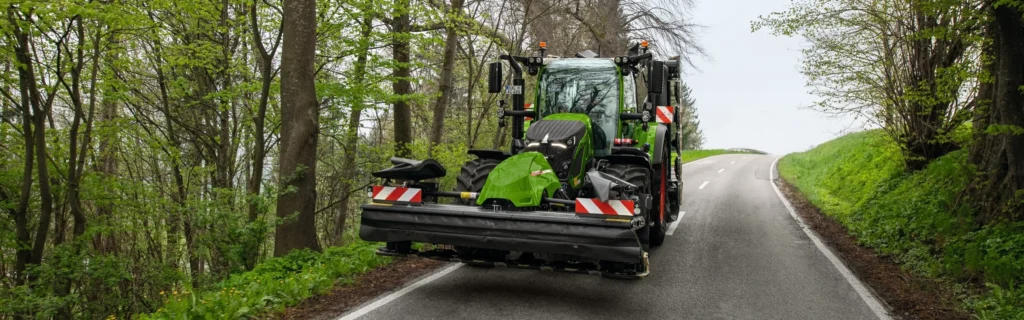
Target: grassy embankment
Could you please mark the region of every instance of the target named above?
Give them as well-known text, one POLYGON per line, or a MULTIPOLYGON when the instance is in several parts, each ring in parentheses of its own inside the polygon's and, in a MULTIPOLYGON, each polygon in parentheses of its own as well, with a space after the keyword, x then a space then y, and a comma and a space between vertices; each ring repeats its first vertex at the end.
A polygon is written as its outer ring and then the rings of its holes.
POLYGON ((904 172, 899 149, 878 130, 846 135, 805 152, 787 155, 777 164, 781 176, 794 186, 825 214, 838 221, 863 245, 895 258, 906 270, 947 283, 953 288, 970 288, 964 284, 983 282, 991 289, 978 295, 965 294, 973 290, 964 290, 963 307, 983 319, 1024 319, 1024 234, 1024 222, 982 226, 975 222, 973 210, 967 206, 961 195, 974 173, 967 160, 967 150, 960 150, 933 161, 926 169, 911 173, 904 172))

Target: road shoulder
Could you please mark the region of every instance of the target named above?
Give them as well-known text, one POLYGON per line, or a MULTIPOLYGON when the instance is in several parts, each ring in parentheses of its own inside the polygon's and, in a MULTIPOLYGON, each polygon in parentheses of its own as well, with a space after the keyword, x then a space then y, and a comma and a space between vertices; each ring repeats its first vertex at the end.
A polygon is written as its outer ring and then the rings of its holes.
POLYGON ((334 319, 380 296, 404 286, 418 278, 433 272, 445 263, 429 259, 409 258, 396 258, 392 263, 359 276, 352 284, 336 286, 327 294, 315 296, 305 300, 298 305, 287 309, 281 313, 275 314, 268 318, 281 319, 334 319))

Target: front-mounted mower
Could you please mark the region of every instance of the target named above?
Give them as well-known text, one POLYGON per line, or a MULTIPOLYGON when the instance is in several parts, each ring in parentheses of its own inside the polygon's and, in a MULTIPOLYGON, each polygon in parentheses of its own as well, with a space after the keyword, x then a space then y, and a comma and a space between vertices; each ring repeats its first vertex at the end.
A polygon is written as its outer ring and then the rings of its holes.
POLYGON ((665 61, 654 60, 645 42, 632 46, 624 56, 600 58, 588 50, 570 58, 547 56, 543 43, 534 57, 504 56, 489 66, 489 92, 511 94, 511 109, 507 111, 505 100, 499 100, 499 126, 504 126, 510 117, 512 140, 510 151, 470 150, 475 157, 460 169, 455 190, 439 190, 437 181, 448 173, 436 160, 391 159, 395 166, 372 174, 383 182, 367 191, 372 201, 362 206, 360 238, 387 243, 377 254, 400 256, 417 256, 481 266, 498 266, 596 274, 613 277, 637 279, 649 274, 649 249, 663 244, 667 225, 677 218, 681 190, 681 168, 673 155, 680 148, 677 108, 681 62, 678 58, 665 61), (533 108, 526 110, 523 70, 537 78, 533 108), (511 85, 503 86, 504 62, 512 69, 511 85), (413 249, 413 242, 427 244, 421 249, 413 249))

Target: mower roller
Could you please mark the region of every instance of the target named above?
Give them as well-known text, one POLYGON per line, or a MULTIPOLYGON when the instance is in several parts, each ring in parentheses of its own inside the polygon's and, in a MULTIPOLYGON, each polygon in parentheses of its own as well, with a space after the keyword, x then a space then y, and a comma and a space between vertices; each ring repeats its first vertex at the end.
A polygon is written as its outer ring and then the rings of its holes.
POLYGON ((499 101, 498 124, 504 127, 511 118, 511 150, 470 150, 475 157, 460 169, 455 190, 439 190, 437 179, 447 176, 447 169, 436 161, 392 158, 393 167, 372 173, 383 182, 366 190, 371 201, 362 206, 360 238, 387 243, 376 252, 380 255, 415 256, 485 267, 510 267, 590 274, 638 280, 650 273, 649 252, 664 242, 667 225, 677 218, 681 194, 681 167, 676 155, 681 148, 679 112, 681 61, 678 57, 663 61, 653 59, 645 40, 629 48, 624 56, 600 57, 588 50, 567 58, 548 56, 543 42, 534 56, 524 57, 504 55, 489 66, 489 92, 511 95, 511 110, 504 99, 499 101), (525 108, 524 70, 537 79, 530 111, 525 108), (506 62, 512 70, 511 85, 504 85, 503 69, 506 62), (414 249, 412 243, 425 244, 414 249))

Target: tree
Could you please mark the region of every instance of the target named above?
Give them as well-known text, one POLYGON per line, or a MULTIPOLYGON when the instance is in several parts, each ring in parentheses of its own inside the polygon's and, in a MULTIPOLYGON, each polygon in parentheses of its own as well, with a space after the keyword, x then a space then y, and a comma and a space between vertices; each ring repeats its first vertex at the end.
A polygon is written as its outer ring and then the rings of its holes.
POLYGON ((445 47, 443 55, 441 72, 439 78, 439 85, 440 93, 435 102, 433 108, 433 115, 430 136, 429 135, 431 147, 440 144, 444 133, 444 125, 447 107, 451 99, 455 57, 458 44, 458 37, 456 25, 461 18, 464 2, 464 0, 452 0, 450 10, 445 26, 445 47))
MULTIPOLYGON (((254 47, 258 60, 258 69, 260 77, 260 88, 257 107, 252 116, 254 141, 252 149, 251 162, 252 171, 247 186, 247 190, 249 194, 249 200, 248 223, 256 223, 262 213, 260 209, 259 196, 263 182, 267 147, 266 130, 266 120, 271 92, 271 87, 278 71, 274 66, 273 61, 281 41, 282 33, 279 29, 269 49, 263 42, 263 32, 259 24, 259 0, 253 0, 249 9, 250 24, 254 47)), ((244 256, 246 268, 250 269, 254 267, 258 256, 258 248, 261 237, 254 237, 255 239, 250 240, 245 250, 244 256)))
POLYGON ((412 154, 408 146, 413 142, 412 125, 412 113, 409 101, 412 93, 411 80, 410 40, 411 22, 409 12, 411 8, 411 0, 395 0, 392 9, 391 27, 393 66, 393 79, 392 83, 394 96, 393 109, 394 125, 395 157, 408 157, 412 154))
POLYGON ((982 84, 979 96, 984 102, 979 104, 974 113, 975 142, 971 150, 971 160, 979 170, 979 176, 973 185, 972 194, 978 202, 978 220, 988 223, 1009 220, 1019 221, 1024 218, 1024 166, 1024 1, 987 1, 989 20, 984 31, 989 41, 985 47, 985 69, 990 78, 982 84))
POLYGON ((802 71, 807 77, 813 93, 823 98, 814 105, 823 112, 863 117, 879 125, 902 148, 906 169, 919 170, 930 161, 960 147, 951 141, 949 134, 968 120, 976 92, 972 87, 977 70, 975 44, 979 21, 974 13, 978 4, 970 2, 953 3, 936 0, 895 0, 869 1, 808 0, 795 3, 789 11, 774 13, 753 23, 753 31, 768 27, 777 35, 802 35, 811 45, 803 51, 805 59, 802 71))
POLYGON ((680 92, 682 102, 680 113, 680 119, 685 124, 682 130, 680 130, 680 136, 682 139, 684 150, 695 150, 700 149, 705 141, 703 133, 699 126, 699 120, 695 108, 696 101, 692 96, 692 89, 686 83, 680 82, 681 89, 680 92))
POLYGON ((320 250, 316 235, 316 156, 318 139, 319 117, 314 75, 314 67, 316 44, 316 2, 312 0, 285 0, 283 12, 283 41, 281 83, 282 103, 282 117, 279 172, 280 185, 284 188, 278 198, 277 216, 286 220, 276 228, 274 256, 282 256, 296 249, 306 248, 320 250), (297 213, 297 219, 289 217, 297 213))
MULTIPOLYGON (((344 157, 340 190, 345 193, 337 205, 340 207, 339 213, 334 217, 334 227, 332 236, 334 244, 338 246, 342 243, 345 231, 349 205, 352 195, 349 191, 355 184, 357 177, 356 157, 358 153, 359 127, 365 107, 364 102, 367 96, 365 90, 357 90, 351 106, 348 124, 346 128, 344 146, 345 153, 344 157)), ((372 24, 372 12, 364 12, 362 19, 359 24, 360 28, 358 51, 353 73, 354 83, 362 83, 366 79, 369 50, 371 42, 372 24)), ((370 10, 368 7, 363 10, 370 10)))

